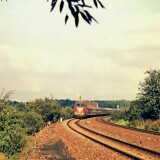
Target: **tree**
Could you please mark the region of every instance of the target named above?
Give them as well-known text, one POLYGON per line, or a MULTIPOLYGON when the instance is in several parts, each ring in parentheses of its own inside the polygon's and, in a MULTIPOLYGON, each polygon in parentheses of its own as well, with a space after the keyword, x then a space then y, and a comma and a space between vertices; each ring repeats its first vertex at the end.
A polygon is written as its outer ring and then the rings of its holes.
POLYGON ((44 122, 52 121, 54 122, 58 120, 60 115, 60 107, 57 101, 53 99, 46 98, 44 99, 40 98, 38 99, 37 99, 34 101, 29 102, 28 107, 27 105, 28 109, 28 110, 32 110, 38 113, 42 116, 44 122))
POLYGON ((139 100, 135 100, 130 103, 130 107, 128 111, 126 112, 126 116, 124 116, 125 120, 133 121, 139 119, 141 119, 143 111, 143 106, 141 101, 139 100))
POLYGON ((140 82, 140 88, 139 86, 140 93, 138 93, 137 100, 132 102, 129 111, 127 112, 127 116, 131 122, 132 119, 133 120, 141 118, 146 119, 151 119, 153 120, 160 119, 160 70, 149 70, 144 73, 148 75, 144 80, 144 82, 140 82))
POLYGON ((160 119, 160 70, 149 70, 144 73, 148 75, 143 82, 140 83, 140 88, 139 86, 140 93, 138 94, 138 98, 141 103, 144 107, 143 117, 146 118, 156 119, 160 119))
POLYGON ((5 93, 5 89, 4 88, 1 92, 0 97, 0 102, 4 102, 8 101, 11 96, 14 92, 14 90, 10 90, 6 92, 5 93))
POLYGON ((73 117, 73 108, 69 106, 66 107, 62 108, 61 107, 60 116, 61 118, 65 119, 69 119, 73 117))
POLYGON ((44 124, 44 122, 41 115, 33 111, 28 111, 30 112, 19 112, 19 119, 21 119, 23 121, 22 126, 24 130, 25 130, 27 134, 31 135, 39 131, 40 129, 44 124))
POLYGON ((98 102, 99 106, 99 107, 106 108, 117 108, 117 105, 119 105, 119 107, 125 107, 129 106, 130 102, 131 101, 123 100, 108 100, 104 101, 100 100, 101 101, 95 101, 98 102))
POLYGON ((70 106, 73 108, 75 103, 75 100, 65 99, 59 99, 61 100, 57 100, 59 104, 63 107, 70 106))
MULTIPOLYGON (((76 27, 78 27, 79 21, 79 14, 83 19, 83 20, 87 22, 89 24, 91 24, 93 20, 98 23, 96 19, 91 15, 87 9, 89 9, 93 8, 93 5, 89 5, 85 3, 85 0, 61 0, 59 8, 61 14, 63 9, 66 6, 68 6, 69 9, 71 14, 74 18, 76 27)), ((99 5, 101 8, 105 8, 103 4, 102 4, 100 0, 93 0, 94 5, 97 9, 99 5)), ((59 0, 51 0, 51 11, 50 9, 51 13, 54 9, 58 1, 59 0)), ((66 24, 69 18, 69 16, 70 15, 66 14, 65 19, 65 24, 66 24)), ((48 0, 47 0, 48 2, 50 1, 48 0)), ((4 0, 0 0, 2 1, 4 0)))

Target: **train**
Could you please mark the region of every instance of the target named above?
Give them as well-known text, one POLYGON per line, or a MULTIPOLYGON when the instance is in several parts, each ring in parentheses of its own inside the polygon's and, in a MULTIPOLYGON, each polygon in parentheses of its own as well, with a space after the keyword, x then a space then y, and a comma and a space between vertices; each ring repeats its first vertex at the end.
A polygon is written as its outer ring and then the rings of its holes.
POLYGON ((93 116, 97 116, 110 115, 116 112, 118 110, 114 108, 115 109, 109 108, 102 108, 98 107, 98 103, 93 101, 82 101, 80 98, 80 100, 75 102, 74 109, 74 117, 77 118, 85 118, 93 116))

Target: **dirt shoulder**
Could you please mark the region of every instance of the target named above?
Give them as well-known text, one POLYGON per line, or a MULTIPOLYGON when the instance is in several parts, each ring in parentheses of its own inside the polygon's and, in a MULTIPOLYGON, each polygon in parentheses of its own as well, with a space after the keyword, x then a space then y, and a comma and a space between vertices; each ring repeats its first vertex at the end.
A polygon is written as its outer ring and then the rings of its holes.
POLYGON ((53 124, 49 126, 47 126, 44 128, 33 137, 31 138, 22 151, 19 160, 74 160, 69 154, 66 146, 59 137, 58 138, 55 129, 56 131, 56 125, 61 125, 59 124, 53 124))

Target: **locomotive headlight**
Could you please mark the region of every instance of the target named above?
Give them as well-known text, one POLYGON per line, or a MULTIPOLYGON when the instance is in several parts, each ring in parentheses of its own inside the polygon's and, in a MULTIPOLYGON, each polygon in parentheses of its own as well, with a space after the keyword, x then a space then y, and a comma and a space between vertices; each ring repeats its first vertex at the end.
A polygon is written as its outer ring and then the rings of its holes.
POLYGON ((82 108, 79 108, 78 111, 78 113, 82 113, 82 108))

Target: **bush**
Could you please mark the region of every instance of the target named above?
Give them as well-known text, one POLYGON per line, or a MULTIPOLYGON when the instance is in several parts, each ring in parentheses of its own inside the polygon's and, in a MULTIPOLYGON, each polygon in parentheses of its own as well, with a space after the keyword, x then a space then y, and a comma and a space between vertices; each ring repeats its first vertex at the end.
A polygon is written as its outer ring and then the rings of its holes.
POLYGON ((64 107, 66 108, 62 108, 60 112, 60 117, 64 119, 69 119, 73 117, 73 108, 69 107, 64 107))
POLYGON ((153 121, 151 120, 145 120, 141 119, 139 120, 135 120, 130 122, 129 125, 131 127, 138 128, 139 129, 143 129, 155 131, 160 131, 160 120, 153 121))
POLYGON ((49 121, 51 121, 55 122, 59 119, 60 113, 60 107, 57 101, 52 99, 47 98, 43 99, 39 98, 41 99, 37 99, 34 101, 29 102, 27 107, 28 111, 32 111, 31 110, 35 112, 36 112, 42 116, 42 118, 45 123, 49 121))
POLYGON ((120 120, 118 119, 122 119, 126 120, 125 111, 119 111, 115 112, 113 115, 112 113, 111 120, 116 121, 120 120))
POLYGON ((0 113, 0 141, 0 151, 6 153, 8 155, 12 155, 16 153, 22 146, 23 148, 23 146, 25 142, 24 137, 26 136, 21 127, 22 121, 17 116, 18 111, 13 107, 9 106, 7 107, 2 109, 0 113))
POLYGON ((8 132, 1 132, 0 137, 1 141, 0 142, 0 150, 8 155, 13 155, 18 152, 18 149, 19 151, 21 147, 22 148, 25 143, 26 142, 24 137, 26 136, 20 133, 15 132, 17 131, 11 130, 8 132))
POLYGON ((137 128, 140 129, 145 129, 145 121, 142 119, 138 120, 135 120, 130 122, 129 125, 131 127, 137 128))
POLYGON ((129 122, 124 120, 125 119, 120 119, 114 123, 125 126, 128 126, 129 122))
POLYGON ((145 124, 145 129, 150 130, 156 131, 160 131, 160 120, 153 121, 149 120, 147 120, 145 124))
POLYGON ((31 135, 35 133, 36 132, 38 132, 42 126, 43 126, 44 122, 41 115, 33 111, 28 111, 30 112, 25 113, 27 112, 21 112, 19 118, 20 116, 20 120, 21 118, 23 122, 22 126, 27 134, 31 135))

